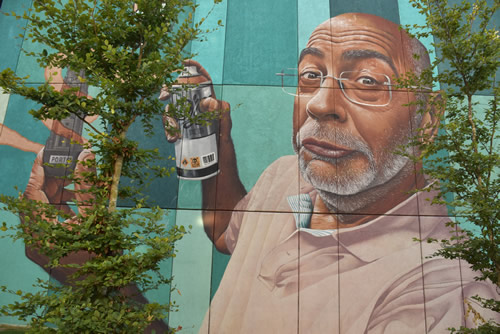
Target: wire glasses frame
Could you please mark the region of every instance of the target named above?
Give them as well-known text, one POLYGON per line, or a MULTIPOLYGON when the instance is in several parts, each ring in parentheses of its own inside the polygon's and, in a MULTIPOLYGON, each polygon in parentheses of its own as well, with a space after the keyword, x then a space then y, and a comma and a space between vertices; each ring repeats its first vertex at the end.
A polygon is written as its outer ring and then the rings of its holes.
POLYGON ((331 78, 337 81, 345 97, 351 102, 359 105, 377 107, 383 107, 389 105, 392 99, 391 79, 387 75, 366 70, 358 71, 344 71, 337 77, 330 75, 324 75, 320 70, 305 70, 299 74, 297 68, 283 69, 281 73, 276 73, 276 75, 281 77, 282 91, 289 95, 303 97, 311 97, 317 94, 317 90, 322 87, 327 78, 331 78), (286 91, 288 89, 294 90, 295 92, 286 91))

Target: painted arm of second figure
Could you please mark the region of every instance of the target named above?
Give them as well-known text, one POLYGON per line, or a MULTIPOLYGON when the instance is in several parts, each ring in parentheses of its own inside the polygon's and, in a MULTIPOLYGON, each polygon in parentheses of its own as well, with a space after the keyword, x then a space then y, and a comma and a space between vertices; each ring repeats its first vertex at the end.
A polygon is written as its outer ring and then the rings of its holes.
MULTIPOLYGON (((28 199, 50 204, 72 216, 76 214, 67 203, 70 202, 75 202, 79 203, 78 208, 79 214, 85 215, 85 203, 92 199, 92 195, 81 191, 88 189, 90 185, 84 182, 74 183, 74 191, 64 188, 69 185, 70 181, 65 179, 46 175, 43 162, 44 148, 38 153, 33 165, 28 183, 23 196, 28 199)), ((85 140, 81 135, 64 126, 61 122, 48 119, 43 121, 44 125, 52 131, 59 135, 77 142, 83 143, 85 140)), ((64 82, 62 77, 60 68, 49 67, 45 69, 45 78, 50 85, 57 91, 61 91, 69 87, 64 82)), ((26 251, 27 257, 44 268, 45 270, 49 271, 46 266, 48 259, 39 253, 36 248, 27 246, 26 251)), ((51 275, 61 282, 65 282, 70 271, 62 268, 59 268, 50 270, 51 275)), ((72 254, 64 259, 68 263, 82 263, 89 258, 89 254, 83 252, 82 254, 72 254)), ((94 159, 94 154, 89 149, 85 149, 78 155, 78 161, 81 162, 94 159)), ((77 162, 75 169, 75 175, 80 175, 85 172, 90 172, 89 167, 77 162)), ((90 121, 96 120, 94 116, 90 121)))
MULTIPOLYGON (((50 119, 42 120, 43 124, 50 130, 54 132, 58 135, 73 140, 74 142, 83 143, 87 142, 87 140, 77 133, 65 127, 60 121, 50 119)), ((45 70, 45 80, 57 91, 61 92, 66 89, 71 88, 64 81, 62 74, 62 69, 55 67, 46 67, 45 70)), ((97 119, 97 115, 84 117, 87 123, 91 123, 97 119)), ((80 92, 78 92, 79 97, 84 95, 80 92)), ((93 98, 89 95, 85 96, 90 99, 93 98)))

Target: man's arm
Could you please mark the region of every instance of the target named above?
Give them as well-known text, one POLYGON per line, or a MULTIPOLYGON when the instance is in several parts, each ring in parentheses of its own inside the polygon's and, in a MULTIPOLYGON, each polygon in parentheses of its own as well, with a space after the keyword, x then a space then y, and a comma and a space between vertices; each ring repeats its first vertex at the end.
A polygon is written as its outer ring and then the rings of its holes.
MULTIPOLYGON (((203 211, 202 215, 204 224, 205 231, 218 250, 225 253, 230 253, 225 242, 225 232, 228 226, 233 210, 240 200, 246 195, 246 191, 238 176, 236 161, 236 156, 233 143, 231 136, 231 130, 232 124, 230 116, 230 107, 229 103, 216 99, 214 90, 211 97, 203 99, 200 103, 201 111, 206 112, 218 111, 223 113, 219 124, 219 165, 220 173, 215 177, 202 181, 202 195, 203 211)), ((179 83, 185 83, 196 84, 212 80, 209 74, 197 61, 187 59, 184 63, 185 66, 196 66, 198 71, 201 75, 194 78, 183 78, 179 79, 179 83)), ((163 119, 165 127, 165 133, 166 137, 169 142, 174 142, 179 139, 179 134, 166 130, 178 127, 177 122, 168 115, 168 104, 163 119)), ((159 99, 164 100, 168 99, 170 95, 166 87, 164 87, 160 95, 159 99)))
POLYGON ((246 191, 238 175, 234 145, 231 136, 231 128, 232 124, 229 112, 229 104, 221 100, 222 110, 226 110, 225 111, 220 121, 219 153, 219 163, 220 173, 216 176, 202 182, 203 207, 203 219, 205 231, 218 250, 224 253, 230 254, 225 241, 225 233, 229 223, 233 210, 240 200, 246 195, 246 191))

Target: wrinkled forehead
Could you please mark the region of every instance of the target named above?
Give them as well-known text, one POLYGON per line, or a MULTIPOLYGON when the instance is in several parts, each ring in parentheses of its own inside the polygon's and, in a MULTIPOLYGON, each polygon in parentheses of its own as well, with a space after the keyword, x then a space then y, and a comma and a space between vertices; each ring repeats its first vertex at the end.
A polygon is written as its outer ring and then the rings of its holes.
POLYGON ((335 49, 335 51, 349 51, 356 50, 375 51, 391 60, 394 64, 400 73, 406 70, 405 57, 403 49, 403 38, 406 38, 405 33, 399 29, 398 25, 379 17, 365 14, 354 14, 350 13, 332 18, 322 23, 313 31, 307 44, 307 48, 318 48, 325 52, 335 49))

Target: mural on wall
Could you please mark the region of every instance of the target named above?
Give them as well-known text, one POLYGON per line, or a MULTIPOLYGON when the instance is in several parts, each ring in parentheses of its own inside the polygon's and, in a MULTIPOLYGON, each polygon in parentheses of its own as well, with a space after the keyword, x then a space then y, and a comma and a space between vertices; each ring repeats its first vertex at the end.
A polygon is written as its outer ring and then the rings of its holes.
MULTIPOLYGON (((77 215, 70 205, 77 200, 81 202, 92 200, 88 194, 78 192, 91 186, 83 183, 72 184, 72 189, 68 189, 69 182, 63 178, 69 173, 73 172, 77 174, 90 171, 83 165, 79 163, 95 157, 89 149, 85 149, 81 146, 88 140, 83 135, 84 121, 75 115, 71 116, 60 121, 54 120, 46 120, 42 121, 51 131, 42 149, 38 152, 32 167, 28 182, 23 196, 29 199, 39 201, 53 205, 71 216, 77 215)), ((88 85, 81 83, 78 77, 85 77, 83 72, 78 74, 71 70, 67 70, 64 79, 62 75, 63 69, 59 68, 45 68, 45 79, 54 89, 60 91, 70 88, 79 88, 77 94, 91 98, 88 94, 88 85)), ((65 282, 68 272, 60 269, 49 269, 44 266, 48 264, 48 259, 37 252, 36 248, 26 247, 26 256, 31 260, 39 265, 58 281, 65 282)), ((88 254, 80 254, 72 257, 71 261, 83 261, 88 259, 88 254)), ((98 118, 81 115, 90 125, 98 118)), ((76 208, 80 213, 85 214, 83 208, 76 208)))
MULTIPOLYGON (((412 241, 412 237, 443 239, 450 235, 445 223, 448 219, 446 206, 432 206, 424 199, 434 195, 411 192, 430 183, 420 171, 421 165, 392 153, 401 145, 406 144, 415 129, 439 121, 433 113, 418 114, 415 107, 403 106, 416 99, 414 94, 394 89, 391 80, 409 71, 419 71, 429 65, 429 58, 424 46, 401 31, 398 25, 374 15, 349 13, 327 20, 316 28, 299 56, 298 69, 287 69, 279 75, 296 78, 296 86, 282 88, 295 95, 292 144, 296 155, 280 157, 267 168, 247 195, 238 177, 227 117, 222 124, 220 149, 226 156, 221 158, 221 171, 216 184, 225 191, 216 193, 218 205, 234 212, 230 215, 217 211, 204 214, 205 226, 217 248, 232 255, 201 332, 222 333, 367 333, 441 333, 454 324, 473 325, 471 317, 464 322, 463 298, 480 293, 489 298, 497 297, 493 283, 474 281, 474 274, 467 266, 441 258, 424 258, 436 250, 435 246, 412 241), (417 61, 412 54, 422 55, 417 61)), ((213 180, 204 181, 204 198, 212 198, 213 180)))
MULTIPOLYGON (((491 283, 474 281, 474 273, 462 262, 428 257, 437 246, 412 240, 448 237, 446 222, 450 220, 446 207, 430 205, 428 199, 433 193, 411 193, 432 183, 419 172, 422 166, 392 153, 400 144, 406 144, 414 129, 437 121, 436 114, 418 114, 414 107, 403 106, 417 97, 394 87, 394 79, 408 71, 418 71, 430 64, 426 47, 399 29, 400 20, 409 23, 409 5, 404 1, 279 1, 271 5, 263 0, 250 2, 225 0, 208 21, 227 20, 226 28, 209 36, 207 44, 194 42, 190 50, 198 55, 186 64, 197 83, 205 83, 212 89, 196 92, 200 111, 232 109, 223 115, 217 126, 187 140, 163 133, 162 120, 157 120, 157 137, 147 138, 132 128, 132 136, 148 147, 159 147, 162 154, 180 156, 177 167, 186 179, 172 178, 156 183, 149 194, 152 200, 171 212, 166 223, 193 224, 193 230, 178 245, 179 255, 164 268, 174 276, 174 293, 167 287, 147 297, 166 302, 173 300, 180 304, 180 312, 169 315, 172 326, 182 325, 184 333, 440 333, 449 326, 473 325, 471 317, 466 319, 463 299, 480 293, 483 297, 499 297, 491 283), (188 141, 201 160, 183 159, 181 152, 188 141), (190 172, 210 167, 202 177, 190 172), (214 159, 201 159, 214 153, 214 159), (202 143, 197 138, 210 138, 202 143)), ((74 211, 72 187, 56 177, 67 169, 50 170, 43 162, 66 162, 68 157, 89 158, 93 153, 67 141, 85 142, 85 132, 77 120, 48 121, 43 125, 26 114, 33 106, 13 96, 3 102, 5 117, 0 135, 3 174, 2 191, 9 191, 17 184, 27 197, 40 200, 74 211), (19 168, 8 168, 10 160, 22 162, 19 168)), ((9 251, 20 272, 34 272, 27 275, 11 274, 0 279, 14 285, 18 276, 48 275, 64 283, 64 273, 41 271, 46 261, 33 250, 0 241, 0 247, 9 251)), ((25 56, 16 57, 16 74, 31 74, 34 86, 49 80, 56 90, 79 84, 81 94, 92 95, 72 71, 58 69, 34 70, 25 56)), ((210 8, 209 1, 199 1, 201 14, 210 8)), ((171 102, 175 94, 163 94, 159 97, 171 102)), ((173 124, 179 120, 163 119, 173 124)), ((37 47, 23 44, 24 49, 37 47)))

